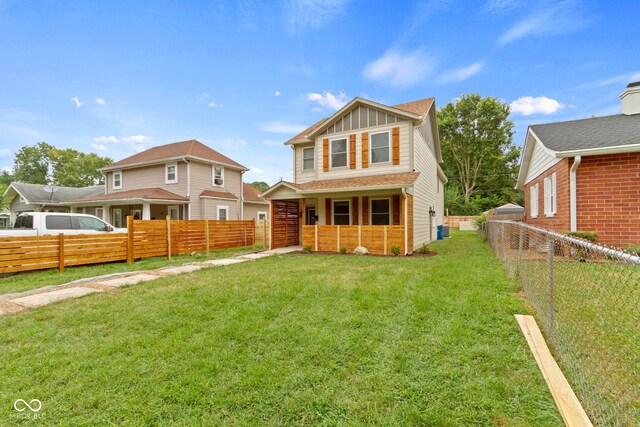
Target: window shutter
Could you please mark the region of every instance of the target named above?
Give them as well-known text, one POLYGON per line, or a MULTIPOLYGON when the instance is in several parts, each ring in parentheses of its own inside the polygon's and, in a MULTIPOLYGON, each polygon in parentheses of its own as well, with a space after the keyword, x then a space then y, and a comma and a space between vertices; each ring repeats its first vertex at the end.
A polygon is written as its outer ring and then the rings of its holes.
POLYGON ((351 133, 350 138, 350 143, 349 141, 350 147, 350 169, 355 169, 356 167, 356 135, 351 133))
POLYGON ((369 157, 368 146, 368 136, 369 136, 368 132, 363 132, 362 135, 362 168, 368 168, 368 161, 369 157))
POLYGON ((354 225, 359 225, 359 214, 358 203, 359 199, 356 195, 356 197, 352 197, 351 210, 352 215, 352 219, 351 224, 354 225))
POLYGON ((392 129, 392 153, 393 165, 399 165, 400 163, 400 146, 399 133, 400 127, 396 127, 392 129))
POLYGON ((328 173, 329 169, 329 140, 330 139, 326 138, 323 141, 323 171, 328 173))
POLYGON ((400 225, 400 196, 398 195, 393 195, 393 225, 400 225))
POLYGON ((362 199, 362 225, 369 225, 369 197, 367 196, 363 196, 362 199))
POLYGON ((330 198, 326 198, 325 201, 325 225, 331 225, 332 223, 331 201, 331 199, 330 198))

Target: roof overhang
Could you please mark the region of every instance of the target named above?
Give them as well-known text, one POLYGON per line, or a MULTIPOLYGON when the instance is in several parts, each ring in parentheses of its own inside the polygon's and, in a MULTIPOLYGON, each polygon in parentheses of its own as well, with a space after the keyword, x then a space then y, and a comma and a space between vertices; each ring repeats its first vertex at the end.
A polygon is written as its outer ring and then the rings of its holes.
POLYGON ((317 127, 303 138, 296 141, 289 141, 285 142, 285 145, 295 145, 313 142, 316 136, 323 132, 325 130, 339 117, 352 108, 357 105, 363 105, 377 109, 387 111, 387 112, 413 122, 420 122, 423 118, 422 116, 382 104, 359 97, 356 97, 331 116, 325 120, 323 124, 317 127))
POLYGON ((104 173, 104 172, 124 170, 145 166, 164 164, 170 162, 194 160, 205 163, 222 166, 226 168, 244 171, 250 170, 244 166, 240 167, 222 162, 218 162, 194 156, 176 156, 162 159, 152 160, 149 161, 132 163, 118 166, 108 166, 97 169, 99 171, 104 173))
POLYGON ((2 195, 2 197, 6 197, 10 190, 16 193, 12 196, 12 200, 16 195, 18 195, 26 201, 26 204, 31 204, 28 200, 24 195, 20 193, 13 183, 10 183, 10 184, 6 189, 2 195))
POLYGON ((579 156, 601 155, 610 154, 614 154, 636 152, 640 152, 640 144, 627 144, 629 145, 624 145, 608 147, 601 147, 586 149, 563 151, 554 152, 556 158, 563 158, 579 156))
POLYGON ((237 198, 233 198, 214 196, 200 195, 199 198, 204 199, 213 199, 220 200, 239 201, 239 199, 237 198))
POLYGON ((515 189, 523 189, 532 157, 535 144, 539 144, 540 147, 552 157, 557 157, 556 152, 546 147, 531 128, 529 127, 525 138, 525 142, 521 157, 519 171, 516 183, 515 189))
POLYGON ((143 204, 147 203, 152 204, 156 204, 160 203, 165 204, 185 204, 190 202, 187 200, 159 199, 133 198, 123 198, 121 199, 98 200, 86 201, 74 201, 59 203, 59 205, 70 206, 97 206, 117 204, 127 204, 125 203, 134 204, 143 204))
POLYGON ((279 181, 279 182, 275 184, 260 194, 260 197, 266 198, 267 196, 268 195, 281 188, 284 187, 288 188, 296 192, 300 189, 293 184, 285 181, 279 181))

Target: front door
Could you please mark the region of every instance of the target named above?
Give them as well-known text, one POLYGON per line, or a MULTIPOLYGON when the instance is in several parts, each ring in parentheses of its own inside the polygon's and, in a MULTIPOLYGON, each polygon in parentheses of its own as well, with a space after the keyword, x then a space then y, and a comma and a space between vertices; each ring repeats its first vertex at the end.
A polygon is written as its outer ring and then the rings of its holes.
POLYGON ((306 210, 306 224, 304 225, 315 225, 316 223, 316 211, 315 207, 307 207, 306 210))

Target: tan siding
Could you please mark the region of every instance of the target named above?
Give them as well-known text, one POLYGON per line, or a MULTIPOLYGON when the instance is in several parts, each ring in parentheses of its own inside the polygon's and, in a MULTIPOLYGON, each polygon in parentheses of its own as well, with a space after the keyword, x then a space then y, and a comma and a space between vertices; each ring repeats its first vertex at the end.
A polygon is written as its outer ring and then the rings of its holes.
POLYGON ((295 178, 297 183, 302 183, 310 181, 316 179, 316 172, 318 164, 317 152, 314 149, 315 166, 314 170, 303 171, 302 167, 303 161, 302 152, 303 148, 314 147, 310 143, 309 145, 295 146, 293 151, 295 159, 295 178))
POLYGON ((258 212, 265 212, 268 216, 269 210, 269 204, 262 204, 245 202, 244 207, 244 220, 257 220, 257 216, 258 212))
POLYGON ((126 169, 122 171, 122 188, 118 190, 113 190, 112 185, 112 173, 108 173, 109 177, 108 193, 116 193, 120 191, 149 188, 162 188, 173 193, 183 196, 187 195, 187 177, 186 164, 183 162, 178 162, 178 183, 174 184, 165 184, 165 164, 154 165, 131 169, 126 169))
POLYGON ((213 199, 207 198, 202 200, 202 208, 204 213, 203 218, 198 219, 217 219, 217 206, 226 206, 229 208, 228 213, 228 219, 233 220, 240 219, 240 211, 238 202, 234 200, 213 199))
POLYGON ((429 148, 429 143, 423 139, 422 133, 417 129, 414 133, 415 167, 420 174, 414 185, 413 193, 414 195, 414 249, 417 249, 425 243, 429 243, 432 239, 437 239, 437 225, 443 225, 444 190, 441 185, 439 194, 438 189, 437 162, 432 152, 429 148), (437 211, 437 215, 430 222, 429 209, 432 205, 437 211))

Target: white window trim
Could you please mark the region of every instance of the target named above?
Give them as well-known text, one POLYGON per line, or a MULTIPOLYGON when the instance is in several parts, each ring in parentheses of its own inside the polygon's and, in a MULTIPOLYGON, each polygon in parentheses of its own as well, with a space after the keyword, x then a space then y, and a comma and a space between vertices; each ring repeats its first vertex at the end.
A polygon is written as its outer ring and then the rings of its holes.
POLYGON ((224 174, 225 176, 225 171, 224 167, 220 166, 212 165, 212 170, 211 168, 212 176, 212 185, 216 187, 224 187, 224 183, 225 179, 224 174), (216 167, 220 169, 221 169, 221 175, 222 183, 220 184, 216 184, 215 181, 215 171, 216 167))
POLYGON ((537 218, 538 216, 539 198, 539 184, 535 183, 537 184, 531 186, 530 189, 530 214, 531 218, 537 218))
POLYGON ((104 220, 104 208, 100 207, 97 207, 95 211, 95 216, 103 220, 104 220))
POLYGON ((329 143, 329 157, 330 169, 335 169, 340 170, 349 168, 349 139, 346 135, 345 137, 331 139, 329 143), (345 166, 333 166, 333 141, 345 140, 345 148, 346 162, 345 166))
POLYGON ((392 154, 391 150, 392 148, 391 135, 391 131, 384 131, 380 132, 370 133, 369 138, 369 165, 387 165, 391 163, 392 158, 392 154), (373 145, 372 141, 373 139, 373 135, 382 134, 384 133, 388 134, 388 160, 385 162, 373 162, 373 145))
POLYGON ((226 220, 229 220, 229 207, 227 206, 217 206, 216 213, 217 211, 216 219, 219 220, 220 220, 220 213, 223 209, 226 213, 226 220))
POLYGON ((120 208, 113 208, 113 216, 112 221, 113 219, 113 225, 118 228, 122 227, 123 223, 122 213, 122 209, 120 208), (117 216, 121 217, 120 218, 120 224, 117 224, 116 220, 117 216), (119 214, 119 215, 116 215, 116 212, 120 213, 119 214))
POLYGON ((165 164, 165 184, 177 184, 178 182, 178 164, 179 163, 175 162, 173 163, 169 163, 165 164), (172 180, 169 179, 169 169, 171 166, 175 167, 175 173, 174 171, 175 178, 172 180))
POLYGON ((301 162, 302 160, 301 170, 304 172, 311 171, 315 170, 316 166, 315 157, 315 147, 305 147, 301 149, 301 162), (313 162, 313 167, 311 168, 306 168, 304 167, 305 163, 305 158, 304 154, 306 150, 310 150, 313 154, 312 158, 313 162))
POLYGON ((260 221, 260 216, 263 215, 264 215, 265 218, 263 219, 268 220, 268 213, 265 211, 258 211, 256 216, 258 221, 259 219, 260 221))
POLYGON ((557 210, 556 189, 556 173, 554 173, 544 179, 544 212, 547 217, 552 217, 556 214, 557 210))
POLYGON ((375 200, 388 200, 389 204, 389 213, 388 211, 389 219, 389 224, 387 225, 392 225, 393 221, 393 205, 392 201, 390 197, 378 197, 376 198, 371 198, 369 201, 369 224, 373 224, 373 212, 372 208, 374 199, 375 200))
POLYGON ((335 204, 338 203, 343 202, 347 202, 349 207, 348 217, 349 223, 348 225, 352 225, 352 211, 351 200, 347 199, 339 199, 335 200, 332 200, 332 210, 331 215, 332 225, 335 225, 335 204))
POLYGON ((168 216, 171 217, 171 211, 173 210, 177 210, 178 214, 177 213, 178 220, 180 216, 180 209, 178 205, 170 205, 169 207, 168 205, 167 212, 168 216))
POLYGON ((123 187, 123 174, 121 170, 119 171, 114 171, 112 174, 112 185, 113 189, 122 189, 123 187), (116 175, 119 175, 120 177, 120 185, 116 185, 116 175))

